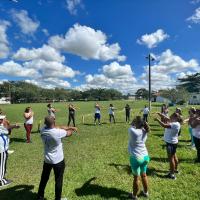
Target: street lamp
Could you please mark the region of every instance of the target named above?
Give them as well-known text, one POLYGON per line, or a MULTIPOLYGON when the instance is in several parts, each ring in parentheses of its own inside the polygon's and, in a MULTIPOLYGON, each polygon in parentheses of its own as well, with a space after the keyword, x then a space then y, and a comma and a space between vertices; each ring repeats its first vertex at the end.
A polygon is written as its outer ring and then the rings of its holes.
POLYGON ((150 55, 152 54, 150 54, 145 58, 148 59, 149 67, 149 96, 148 94, 149 98, 148 97, 149 100, 149 110, 151 110, 151 61, 152 61, 156 60, 150 55))

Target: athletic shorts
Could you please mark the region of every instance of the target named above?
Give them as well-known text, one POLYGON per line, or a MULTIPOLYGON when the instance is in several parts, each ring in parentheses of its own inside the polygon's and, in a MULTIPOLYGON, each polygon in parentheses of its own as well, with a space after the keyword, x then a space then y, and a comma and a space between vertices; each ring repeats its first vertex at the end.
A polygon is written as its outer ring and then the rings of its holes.
POLYGON ((170 155, 174 155, 176 153, 177 145, 177 144, 166 143, 167 154, 168 153, 170 155))
POLYGON ((95 118, 96 119, 100 119, 101 117, 100 113, 95 113, 94 119, 95 118))
POLYGON ((147 168, 147 164, 149 163, 150 159, 148 155, 146 155, 146 156, 138 158, 134 156, 130 156, 130 162, 132 173, 133 175, 138 176, 139 176, 144 173, 146 174, 147 168))

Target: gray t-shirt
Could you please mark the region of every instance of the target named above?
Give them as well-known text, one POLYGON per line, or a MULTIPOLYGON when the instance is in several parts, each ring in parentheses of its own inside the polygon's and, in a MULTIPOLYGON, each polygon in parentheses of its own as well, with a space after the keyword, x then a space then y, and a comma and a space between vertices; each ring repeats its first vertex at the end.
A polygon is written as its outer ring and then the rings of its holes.
POLYGON ((41 129, 41 136, 44 146, 44 159, 46 163, 52 164, 56 164, 60 162, 64 159, 63 148, 62 142, 61 139, 67 136, 67 132, 64 129, 54 128, 49 129, 44 127, 45 128, 41 129))
POLYGON ((147 134, 145 130, 143 129, 137 129, 134 127, 132 127, 128 129, 129 135, 129 141, 128 148, 129 154, 138 158, 143 157, 148 155, 148 152, 145 143, 147 138, 147 134))
POLYGON ((54 117, 55 119, 55 113, 52 108, 48 108, 47 111, 48 111, 48 115, 54 117))
POLYGON ((180 128, 180 123, 178 122, 173 122, 171 123, 170 124, 171 128, 165 128, 164 137, 164 141, 171 144, 177 144, 178 142, 178 135, 180 128))

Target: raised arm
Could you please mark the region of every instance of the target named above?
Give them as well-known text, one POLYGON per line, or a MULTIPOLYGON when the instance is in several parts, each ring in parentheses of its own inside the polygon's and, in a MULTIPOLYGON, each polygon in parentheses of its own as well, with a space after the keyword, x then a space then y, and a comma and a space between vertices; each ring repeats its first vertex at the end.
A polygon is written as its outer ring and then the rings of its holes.
POLYGON ((156 121, 164 128, 171 128, 171 125, 167 123, 162 122, 160 119, 156 118, 153 120, 156 121))
POLYGON ((168 120, 170 120, 170 118, 163 114, 159 112, 155 113, 157 114, 162 118, 168 120))

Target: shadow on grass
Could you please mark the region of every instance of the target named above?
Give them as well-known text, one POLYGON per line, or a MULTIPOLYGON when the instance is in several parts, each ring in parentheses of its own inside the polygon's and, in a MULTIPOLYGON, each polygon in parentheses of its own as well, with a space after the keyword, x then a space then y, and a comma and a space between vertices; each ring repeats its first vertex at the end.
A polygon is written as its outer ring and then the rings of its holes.
POLYGON ((150 128, 151 131, 163 131, 159 128, 150 128))
POLYGON ((179 142, 187 142, 187 143, 192 141, 190 140, 179 139, 179 142))
POLYGON ((15 138, 10 138, 10 143, 14 142, 18 142, 25 143, 26 141, 26 139, 21 138, 17 138, 13 137, 15 138))
POLYGON ((111 188, 103 186, 98 185, 91 182, 97 179, 98 178, 94 177, 88 180, 88 181, 84 183, 82 187, 75 189, 75 191, 76 195, 80 197, 80 196, 97 195, 101 197, 103 199, 116 198, 122 200, 129 199, 129 193, 124 191, 120 189, 114 188, 111 187, 111 188))
POLYGON ((119 164, 113 163, 111 163, 107 165, 112 166, 116 168, 118 172, 123 171, 124 171, 128 174, 130 175, 131 173, 131 167, 129 165, 119 164))
POLYGON ((169 173, 169 170, 161 170, 153 168, 148 168, 147 171, 147 175, 149 176, 153 176, 151 177, 155 176, 161 178, 166 178, 166 174, 169 173), (159 173, 164 173, 164 175, 162 174, 159 173))
MULTIPOLYGON (((161 137, 159 138, 163 137, 163 133, 160 134, 156 133, 151 135, 154 135, 152 136, 161 137)), ((152 129, 151 130, 152 132, 152 129)))
POLYGON ((93 123, 85 123, 82 125, 89 126, 98 126, 106 124, 109 124, 106 122, 104 122, 99 125, 97 121, 96 125, 93 123))
MULTIPOLYGON (((151 161, 160 162, 168 162, 168 158, 167 157, 165 158, 155 157, 151 157, 151 161)), ((194 163, 194 159, 192 158, 193 159, 189 158, 184 159, 186 158, 178 158, 180 164, 181 162, 186 163, 194 163)))
POLYGON ((37 194, 32 192, 32 191, 34 187, 33 185, 19 185, 12 187, 3 189, 3 187, 0 191, 0 199, 5 200, 33 200, 37 198, 37 194))
POLYGON ((150 127, 160 127, 160 125, 158 124, 149 124, 150 127))

